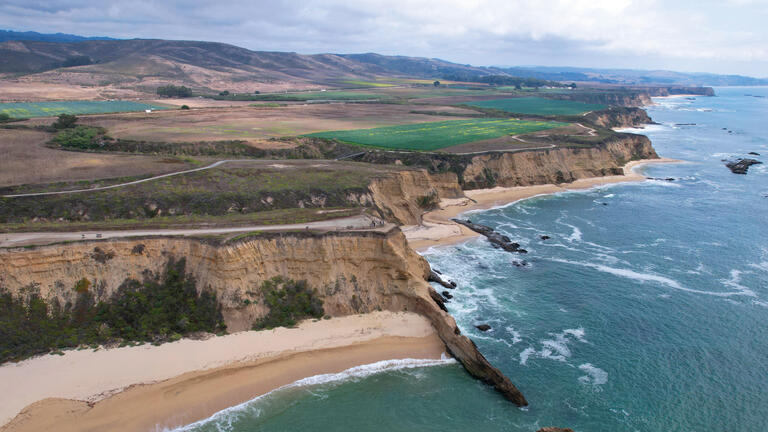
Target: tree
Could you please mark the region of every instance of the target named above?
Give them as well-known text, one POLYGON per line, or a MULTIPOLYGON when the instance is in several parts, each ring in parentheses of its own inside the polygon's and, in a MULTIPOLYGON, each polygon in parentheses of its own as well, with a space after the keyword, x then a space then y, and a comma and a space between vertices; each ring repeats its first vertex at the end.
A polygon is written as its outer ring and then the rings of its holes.
POLYGON ((439 83, 441 82, 437 80, 433 82, 433 84, 435 87, 439 87, 441 83, 439 83))
POLYGON ((11 118, 9 114, 5 113, 0 113, 0 123, 2 123, 10 121, 11 118))
POLYGON ((166 85, 157 88, 157 95, 164 97, 192 97, 192 91, 188 88, 184 86, 166 85))
POLYGON ((252 93, 255 94, 260 94, 260 91, 256 90, 252 93))
POLYGON ((78 119, 75 115, 69 114, 60 114, 57 121, 51 125, 56 129, 68 129, 74 127, 78 119))
POLYGON ((231 93, 230 92, 226 90, 221 92, 218 94, 221 96, 227 96, 231 93))
POLYGON ((182 110, 188 110, 191 108, 187 105, 183 105, 179 108, 182 110))

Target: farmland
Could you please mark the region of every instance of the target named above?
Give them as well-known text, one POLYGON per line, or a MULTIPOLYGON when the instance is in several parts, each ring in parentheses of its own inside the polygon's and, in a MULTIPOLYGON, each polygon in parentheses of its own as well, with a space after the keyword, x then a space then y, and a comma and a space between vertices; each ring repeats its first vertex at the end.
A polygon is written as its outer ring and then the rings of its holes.
POLYGON ((517 98, 499 99, 483 101, 477 101, 466 103, 466 105, 484 108, 489 108, 512 113, 535 115, 579 115, 589 111, 601 110, 607 108, 605 105, 595 104, 566 100, 561 100, 533 97, 526 97, 522 98, 517 98))
MULTIPOLYGON (((355 100, 372 100, 385 98, 378 94, 359 92, 337 91, 316 91, 314 92, 280 93, 276 93, 256 95, 245 95, 243 100, 260 101, 299 101, 322 100, 332 100, 336 101, 355 100)), ((239 95, 233 97, 236 101, 239 95)))
POLYGON ((391 149, 399 149, 425 151, 430 151, 465 143, 533 132, 564 126, 564 123, 510 119, 484 119, 454 120, 374 128, 340 131, 332 131, 309 134, 308 136, 320 138, 333 139, 348 143, 391 149))
POLYGON ((128 101, 60 101, 58 102, 29 102, 7 103, 0 103, 0 113, 4 113, 14 118, 44 117, 55 116, 62 114, 88 114, 142 111, 149 109, 159 110, 167 108, 158 105, 128 101))

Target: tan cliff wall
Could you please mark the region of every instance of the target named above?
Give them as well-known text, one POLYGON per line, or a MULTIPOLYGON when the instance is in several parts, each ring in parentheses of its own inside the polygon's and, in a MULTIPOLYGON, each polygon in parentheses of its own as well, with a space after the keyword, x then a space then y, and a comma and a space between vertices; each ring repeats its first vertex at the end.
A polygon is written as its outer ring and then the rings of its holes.
POLYGON ((512 153, 493 153, 475 156, 464 172, 465 190, 493 186, 511 187, 553 183, 565 183, 584 178, 612 175, 622 175, 623 165, 632 160, 659 158, 648 138, 641 135, 625 134, 620 138, 595 147, 575 148, 560 148, 512 153), (489 177, 493 178, 496 183, 489 185, 489 177))
POLYGON ((614 128, 635 127, 653 123, 652 119, 648 115, 644 109, 636 107, 616 107, 611 109, 590 112, 583 117, 595 125, 607 128, 614 128))
POLYGON ((631 160, 658 158, 648 138, 642 135, 622 134, 616 138, 596 146, 523 151, 519 152, 497 152, 467 156, 462 169, 463 186, 454 172, 431 174, 425 170, 416 170, 397 172, 374 180, 369 186, 371 198, 382 217, 394 222, 406 225, 421 224, 422 213, 430 209, 420 206, 419 198, 434 194, 437 199, 455 198, 462 197, 464 189, 475 189, 502 186, 506 187, 571 182, 578 179, 609 175, 619 175, 623 173, 622 167, 631 160))
POLYGON ((455 173, 441 173, 431 174, 424 170, 410 170, 393 173, 373 180, 369 186, 374 204, 384 218, 408 225, 421 223, 421 215, 426 209, 419 205, 419 200, 425 197, 433 196, 437 199, 463 197, 463 192, 455 173))
POLYGON ((141 278, 144 272, 161 273, 170 258, 186 260, 186 268, 198 281, 198 290, 208 286, 215 291, 222 302, 224 315, 230 331, 250 328, 251 322, 267 313, 258 289, 264 281, 277 275, 307 282, 312 287, 317 288, 326 315, 338 316, 382 310, 417 312, 428 318, 451 354, 475 377, 493 386, 508 399, 519 405, 527 404, 525 398, 501 372, 489 364, 471 340, 461 334, 453 319, 445 310, 439 296, 425 280, 429 273, 429 264, 408 246, 405 237, 397 227, 387 232, 332 232, 319 234, 307 232, 262 235, 219 245, 203 240, 188 238, 151 238, 77 242, 65 244, 0 250, 0 286, 21 296, 32 287, 48 300, 72 301, 75 297, 74 286, 79 279, 88 278, 93 284, 91 290, 101 299, 113 293, 126 278, 141 278), (246 305, 243 299, 250 299, 254 304, 246 305))

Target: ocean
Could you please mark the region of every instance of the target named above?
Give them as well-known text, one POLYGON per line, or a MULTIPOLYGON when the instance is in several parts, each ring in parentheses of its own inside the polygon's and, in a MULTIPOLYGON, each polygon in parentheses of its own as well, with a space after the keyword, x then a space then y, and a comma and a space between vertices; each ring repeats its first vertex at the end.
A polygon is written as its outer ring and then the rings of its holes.
POLYGON ((464 334, 469 335, 491 362, 509 376, 531 403, 519 409, 467 374, 455 361, 400 361, 375 364, 333 375, 312 377, 182 429, 196 431, 534 431, 543 426, 570 427, 577 431, 768 431, 768 165, 752 165, 747 175, 732 174, 721 160, 747 156, 768 162, 768 88, 716 88, 717 97, 659 99, 647 111, 658 124, 637 132, 649 135, 660 156, 685 160, 678 164, 650 165, 640 169, 646 176, 665 180, 618 184, 528 199, 499 208, 467 214, 474 222, 489 225, 520 243, 529 253, 521 256, 495 249, 480 237, 458 245, 430 249, 424 253, 430 264, 459 285, 447 306, 464 334), (492 329, 482 333, 473 325, 487 323, 492 329))

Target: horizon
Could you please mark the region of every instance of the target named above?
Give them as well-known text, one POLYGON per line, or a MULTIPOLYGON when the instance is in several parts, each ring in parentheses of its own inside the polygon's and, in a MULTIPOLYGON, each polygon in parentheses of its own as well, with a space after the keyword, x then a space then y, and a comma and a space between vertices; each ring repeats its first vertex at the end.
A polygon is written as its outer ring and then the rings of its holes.
POLYGON ((768 31, 762 27, 762 18, 768 18, 768 2, 761 0, 730 0, 724 3, 686 1, 668 5, 658 1, 641 2, 633 0, 592 2, 505 2, 486 0, 471 4, 424 1, 413 5, 372 0, 350 5, 335 0, 323 2, 311 1, 299 6, 281 1, 255 7, 249 3, 213 5, 193 1, 184 3, 142 1, 135 7, 127 8, 112 0, 101 6, 87 0, 30 5, 18 0, 10 0, 0 7, 0 27, 21 31, 29 31, 127 39, 153 39, 222 42, 257 51, 295 52, 305 54, 371 52, 386 55, 435 58, 457 63, 478 66, 506 65, 603 69, 655 70, 736 75, 765 78, 768 67, 768 31), (46 29, 37 28, 39 22, 46 22, 46 29), (231 10, 242 11, 232 18, 231 10))

